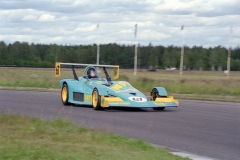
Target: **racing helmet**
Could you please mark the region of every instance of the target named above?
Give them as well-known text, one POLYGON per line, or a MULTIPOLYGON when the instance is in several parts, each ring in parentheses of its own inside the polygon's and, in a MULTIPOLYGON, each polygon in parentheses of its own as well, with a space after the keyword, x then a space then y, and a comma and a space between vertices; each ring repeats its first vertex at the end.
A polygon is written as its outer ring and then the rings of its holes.
POLYGON ((90 68, 87 70, 87 74, 88 78, 98 78, 97 73, 95 69, 96 68, 90 68))

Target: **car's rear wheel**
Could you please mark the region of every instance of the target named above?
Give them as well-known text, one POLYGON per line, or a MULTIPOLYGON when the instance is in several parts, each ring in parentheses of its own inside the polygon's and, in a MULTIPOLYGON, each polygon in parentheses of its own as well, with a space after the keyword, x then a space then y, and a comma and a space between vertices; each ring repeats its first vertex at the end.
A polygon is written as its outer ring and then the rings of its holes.
POLYGON ((67 83, 64 83, 62 87, 61 94, 62 103, 65 105, 70 105, 69 101, 68 103, 69 96, 68 92, 69 94, 68 87, 67 83))
POLYGON ((97 89, 95 88, 92 93, 92 105, 95 110, 102 110, 103 108, 101 106, 101 98, 97 89))
MULTIPOLYGON (((152 101, 155 101, 157 97, 160 97, 159 92, 158 93, 157 89, 154 88, 152 91, 150 96, 152 97, 150 97, 152 101)), ((166 108, 164 107, 161 107, 157 108, 152 108, 155 110, 163 110, 166 108)))

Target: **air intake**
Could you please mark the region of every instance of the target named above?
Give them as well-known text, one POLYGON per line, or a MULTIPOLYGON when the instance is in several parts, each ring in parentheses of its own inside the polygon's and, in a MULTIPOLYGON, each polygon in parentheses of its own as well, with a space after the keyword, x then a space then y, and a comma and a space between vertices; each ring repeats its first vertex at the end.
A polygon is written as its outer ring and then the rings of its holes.
POLYGON ((136 93, 129 93, 132 95, 136 96, 136 93))

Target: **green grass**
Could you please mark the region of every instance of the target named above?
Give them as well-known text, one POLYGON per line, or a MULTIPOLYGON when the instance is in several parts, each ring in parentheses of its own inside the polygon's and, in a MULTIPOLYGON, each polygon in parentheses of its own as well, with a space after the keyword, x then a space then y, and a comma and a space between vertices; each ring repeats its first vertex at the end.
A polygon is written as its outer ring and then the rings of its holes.
POLYGON ((193 71, 186 71, 180 78, 179 71, 159 71, 157 72, 142 72, 138 73, 138 76, 134 77, 131 74, 133 73, 125 73, 123 76, 132 84, 137 88, 139 88, 143 91, 147 91, 151 90, 155 86, 161 86, 165 87, 167 91, 171 93, 186 94, 200 94, 221 95, 236 96, 240 96, 240 88, 238 87, 240 83, 240 72, 233 72, 234 76, 226 77, 223 72, 197 71, 191 72, 193 71))
MULTIPOLYGON (((158 86, 162 86, 166 88, 169 93, 184 94, 201 94, 228 96, 240 96, 240 90, 239 86, 240 82, 240 72, 231 72, 232 76, 228 77, 222 72, 214 71, 216 72, 208 71, 185 71, 181 78, 179 75, 179 71, 166 71, 162 70, 155 72, 147 72, 145 71, 137 73, 137 76, 133 76, 133 70, 120 70, 120 80, 125 80, 129 82, 136 88, 143 92, 150 92, 152 88, 158 86)), ((61 76, 56 78, 54 76, 54 69, 45 69, 23 68, 0 68, 0 86, 17 87, 25 87, 48 88, 59 88, 59 81, 64 78, 73 78, 71 69, 65 69, 65 68, 61 70, 61 76)), ((78 69, 77 72, 80 77, 83 71, 82 69, 78 69)), ((103 72, 99 73, 104 78, 103 72)), ((110 76, 113 73, 110 71, 110 76)))
POLYGON ((45 159, 70 160, 74 159, 79 160, 84 159, 89 160, 93 159, 102 160, 135 160, 157 159, 166 160, 180 160, 189 159, 173 155, 167 152, 162 148, 153 147, 142 140, 129 139, 109 133, 105 131, 100 131, 83 128, 80 128, 73 124, 68 122, 64 122, 60 120, 45 121, 41 119, 15 115, 8 115, 0 114, 0 159, 8 160, 20 160, 45 159))
POLYGON ((40 68, 42 69, 36 68, 0 68, 0 76, 1 74, 0 81, 0 86, 22 87, 28 87, 47 88, 59 88, 59 81, 58 79, 54 77, 54 69, 40 68))

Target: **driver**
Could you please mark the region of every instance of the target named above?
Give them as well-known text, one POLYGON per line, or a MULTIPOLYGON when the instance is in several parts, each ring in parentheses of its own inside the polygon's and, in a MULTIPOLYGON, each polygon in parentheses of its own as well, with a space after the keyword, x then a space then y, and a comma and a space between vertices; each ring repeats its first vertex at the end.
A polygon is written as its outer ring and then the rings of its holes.
POLYGON ((87 72, 87 75, 89 79, 94 78, 98 78, 96 71, 94 68, 89 68, 87 72))

